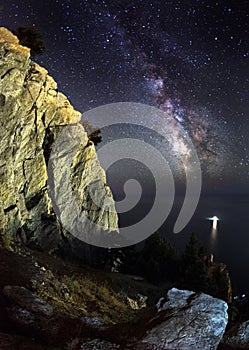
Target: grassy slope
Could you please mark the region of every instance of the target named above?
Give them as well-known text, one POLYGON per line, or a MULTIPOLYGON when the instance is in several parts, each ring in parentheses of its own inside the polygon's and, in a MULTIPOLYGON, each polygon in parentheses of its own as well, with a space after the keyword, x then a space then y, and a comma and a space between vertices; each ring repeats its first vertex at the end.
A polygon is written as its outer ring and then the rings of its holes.
MULTIPOLYGON (((67 260, 32 251, 23 251, 21 256, 5 250, 0 250, 0 290, 5 285, 23 285, 35 292, 56 308, 59 312, 75 318, 87 316, 101 318, 104 322, 114 324, 131 320, 136 315, 138 311, 133 310, 127 301, 127 295, 132 298, 138 293, 149 296, 148 303, 152 306, 162 294, 162 290, 143 281, 136 281, 130 276, 93 269, 87 266, 82 265, 78 262, 71 260, 67 260)), ((0 304, 1 302, 1 291, 0 293, 0 304)))

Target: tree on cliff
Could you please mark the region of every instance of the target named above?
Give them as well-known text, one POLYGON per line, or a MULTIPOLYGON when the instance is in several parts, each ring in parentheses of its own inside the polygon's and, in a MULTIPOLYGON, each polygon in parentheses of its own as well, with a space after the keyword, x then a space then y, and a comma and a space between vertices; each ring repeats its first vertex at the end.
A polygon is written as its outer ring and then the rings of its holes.
POLYGON ((179 271, 179 264, 178 257, 176 252, 162 235, 157 232, 147 238, 144 244, 139 244, 122 249, 122 254, 119 272, 130 274, 137 274, 146 278, 150 282, 157 284, 161 282, 172 280, 177 280, 179 271))
POLYGON ((186 287, 195 291, 210 292, 211 286, 211 281, 209 277, 208 270, 208 264, 205 259, 205 255, 207 254, 196 238, 195 234, 192 234, 189 242, 186 246, 185 250, 183 254, 181 264, 182 268, 182 272, 186 287))
POLYGON ((166 281, 171 280, 176 280, 178 273, 178 258, 176 252, 167 241, 160 233, 156 232, 147 239, 143 248, 142 253, 143 261, 144 259, 145 276, 149 281, 154 282, 166 281))
POLYGON ((41 34, 35 27, 31 26, 19 26, 12 31, 14 35, 18 37, 20 44, 27 47, 31 49, 31 56, 39 55, 43 53, 45 49, 45 46, 44 41, 41 34))
POLYGON ((98 128, 96 128, 91 125, 90 124, 88 120, 81 120, 81 124, 82 124, 87 134, 89 139, 96 145, 102 141, 101 130, 98 128))

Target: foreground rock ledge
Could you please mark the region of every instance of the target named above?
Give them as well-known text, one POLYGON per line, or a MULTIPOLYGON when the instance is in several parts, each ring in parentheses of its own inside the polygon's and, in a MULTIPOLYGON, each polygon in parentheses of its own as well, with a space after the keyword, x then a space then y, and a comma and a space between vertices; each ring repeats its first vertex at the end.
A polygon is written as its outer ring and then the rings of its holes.
MULTIPOLYGON (((77 204, 86 217, 98 224, 107 232, 118 231, 118 220, 111 191, 107 185, 105 173, 99 163, 93 143, 88 138, 80 122, 81 114, 74 110, 67 98, 57 90, 57 84, 48 74, 47 70, 30 60, 30 49, 19 45, 17 38, 5 28, 0 28, 0 146, 1 150, 0 171, 0 245, 10 246, 21 241, 32 246, 49 250, 57 249, 61 243, 62 230, 55 217, 47 187, 48 174, 47 167, 53 145, 62 131, 69 125, 73 125, 74 130, 77 129, 82 137, 81 145, 75 153, 70 165, 71 181, 71 187, 77 199, 77 204), (101 204, 101 208, 91 199, 88 189, 93 183, 95 196, 101 204)), ((68 140, 58 157, 55 186, 53 190, 56 195, 61 195, 61 199, 67 204, 62 215, 66 216, 69 223, 75 220, 73 211, 68 209, 68 198, 67 193, 59 191, 66 174, 66 158, 62 156, 63 151, 68 154, 74 145, 74 139, 68 140)), ((81 228, 84 233, 89 233, 89 223, 86 219, 81 228)))
POLYGON ((166 298, 161 298, 157 305, 158 315, 150 321, 157 324, 147 332, 147 334, 142 338, 140 347, 137 349, 143 349, 143 345, 146 345, 146 349, 154 349, 161 350, 165 349, 184 350, 216 350, 224 333, 228 321, 227 304, 223 301, 202 293, 195 293, 191 291, 178 290, 174 288, 168 291, 166 298))
POLYGON ((80 343, 82 349, 94 348, 99 349, 109 349, 116 348, 140 350, 165 350, 169 349, 180 350, 216 350, 224 334, 228 319, 226 303, 211 296, 173 288, 167 293, 167 297, 160 299, 153 313, 149 313, 145 319, 139 319, 135 322, 113 326, 104 324, 96 319, 82 318, 77 320, 68 318, 59 314, 47 303, 42 299, 25 288, 17 286, 5 286, 3 290, 7 303, 6 311, 8 322, 12 324, 13 329, 17 329, 27 336, 33 336, 51 345, 62 345, 69 341, 80 343))

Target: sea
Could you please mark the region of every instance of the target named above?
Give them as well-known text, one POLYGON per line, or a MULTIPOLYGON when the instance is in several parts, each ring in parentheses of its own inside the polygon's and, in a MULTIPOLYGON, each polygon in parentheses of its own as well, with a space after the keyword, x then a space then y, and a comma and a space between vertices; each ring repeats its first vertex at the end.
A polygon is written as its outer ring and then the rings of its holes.
MULTIPOLYGON (((183 230, 177 234, 173 233, 173 228, 184 198, 183 196, 176 197, 171 211, 163 225, 158 230, 170 243, 179 253, 182 253, 193 232, 202 245, 207 249, 208 253, 213 254, 215 262, 222 262, 227 266, 232 282, 233 289, 236 295, 244 294, 249 292, 249 195, 201 195, 198 205, 192 217, 189 222, 183 230), (212 230, 212 222, 207 218, 216 215, 219 219, 216 231, 212 230)), ((129 215, 124 215, 120 217, 121 226, 126 226, 135 222, 135 218, 139 220, 150 211, 151 199, 147 197, 147 199, 143 199, 142 204, 135 209, 135 213, 131 211, 129 215)))

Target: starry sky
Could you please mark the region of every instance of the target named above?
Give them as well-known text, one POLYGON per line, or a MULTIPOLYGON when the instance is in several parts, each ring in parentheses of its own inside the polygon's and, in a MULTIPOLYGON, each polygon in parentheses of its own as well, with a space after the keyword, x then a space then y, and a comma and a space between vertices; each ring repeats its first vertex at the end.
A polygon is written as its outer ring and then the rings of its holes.
POLYGON ((248 0, 228 0, 224 1, 202 0, 191 1, 137 0, 132 1, 122 0, 25 0, 14 0, 10 3, 4 0, 0 4, 1 25, 13 29, 20 25, 34 25, 43 35, 46 46, 45 54, 33 59, 45 67, 58 83, 58 87, 70 100, 76 109, 83 113, 93 108, 112 102, 139 102, 149 104, 169 113, 186 132, 193 142, 200 158, 204 177, 204 187, 210 192, 247 192, 249 181, 249 45, 248 35, 249 25, 248 0))

